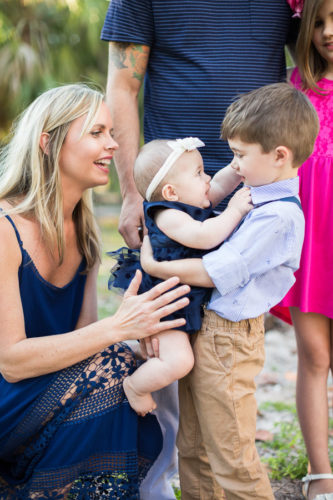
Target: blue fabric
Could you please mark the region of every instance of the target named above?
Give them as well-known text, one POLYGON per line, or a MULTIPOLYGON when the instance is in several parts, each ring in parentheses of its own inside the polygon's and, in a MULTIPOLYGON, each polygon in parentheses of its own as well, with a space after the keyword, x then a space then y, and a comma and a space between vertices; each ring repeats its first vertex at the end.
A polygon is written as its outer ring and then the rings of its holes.
MULTIPOLYGON (((123 379, 136 368, 132 351, 124 344, 116 344, 85 360, 64 370, 25 380, 14 384, 7 382, 0 374, 0 499, 57 498, 81 499, 86 498, 120 498, 139 499, 138 486, 161 449, 161 432, 155 417, 151 416, 139 419, 126 400, 122 388, 123 379)), ((83 260, 72 281, 62 288, 53 286, 41 277, 24 247, 13 221, 7 217, 15 229, 22 255, 18 276, 27 337, 56 334, 74 330, 81 310, 86 276, 82 271, 86 265, 83 260)))
MULTIPOLYGON (((202 222, 212 215, 212 211, 211 207, 203 209, 178 202, 149 202, 143 201, 145 222, 152 247, 154 258, 159 261, 192 258, 196 257, 200 258, 204 255, 204 251, 186 247, 171 239, 158 228, 154 220, 156 211, 163 209, 174 209, 182 211, 188 214, 194 219, 202 222)), ((124 247, 116 251, 107 253, 118 261, 116 265, 112 268, 109 283, 109 288, 118 288, 122 290, 126 290, 137 269, 141 269, 143 275, 139 293, 143 293, 162 281, 160 279, 150 276, 142 270, 140 263, 140 254, 139 250, 133 250, 124 247)), ((211 293, 211 289, 196 287, 191 287, 191 292, 187 295, 191 301, 188 306, 163 319, 167 320, 185 317, 187 323, 178 329, 191 334, 196 332, 201 327, 202 317, 202 305, 208 302, 211 293)))
POLYGON ((304 235, 304 217, 298 197, 299 177, 263 186, 251 187, 251 195, 254 209, 248 213, 241 223, 220 248, 203 256, 203 263, 205 268, 215 285, 208 307, 224 318, 234 321, 256 317, 263 313, 268 311, 282 299, 295 281, 294 273, 299 266, 301 252, 304 235))
POLYGON ((212 0, 111 0, 109 5, 101 35, 102 40, 137 43, 150 46, 151 50, 145 81, 144 94, 144 128, 145 142, 155 139, 171 139, 189 136, 199 137, 207 146, 201 151, 206 171, 211 176, 231 161, 232 155, 227 143, 220 140, 220 127, 227 108, 236 95, 252 90, 263 85, 285 80, 286 76, 285 65, 284 45, 296 37, 298 20, 292 18, 292 13, 286 0, 234 0, 230 1, 212 0))

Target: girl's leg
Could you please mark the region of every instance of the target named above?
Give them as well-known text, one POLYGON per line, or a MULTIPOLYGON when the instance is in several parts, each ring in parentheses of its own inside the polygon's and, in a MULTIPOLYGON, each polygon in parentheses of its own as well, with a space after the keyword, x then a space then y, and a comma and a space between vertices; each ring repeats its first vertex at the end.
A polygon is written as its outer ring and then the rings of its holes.
POLYGON ((130 404, 137 413, 142 416, 156 408, 156 405, 151 395, 151 392, 158 390, 183 377, 192 369, 194 361, 193 355, 188 336, 186 333, 178 330, 170 330, 153 337, 158 339, 159 343, 159 357, 151 358, 141 365, 131 376, 126 378, 123 385, 125 393, 130 404))
MULTIPOLYGON (((323 315, 312 313, 303 313, 296 306, 290 309, 296 335, 298 354, 298 368, 296 394, 296 398, 299 421, 306 446, 312 474, 331 473, 331 468, 328 453, 328 414, 327 381, 328 375, 332 362, 332 320, 323 315)), ((309 490, 309 499, 313 499, 317 494, 333 492, 333 480, 325 479, 311 482, 309 490)))

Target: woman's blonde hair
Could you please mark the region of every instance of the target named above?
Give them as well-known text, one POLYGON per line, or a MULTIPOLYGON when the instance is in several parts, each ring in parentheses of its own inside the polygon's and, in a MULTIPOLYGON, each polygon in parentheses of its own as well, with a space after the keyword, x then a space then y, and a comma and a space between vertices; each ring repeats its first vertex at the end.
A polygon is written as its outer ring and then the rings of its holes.
MULTIPOLYGON (((12 207, 1 214, 24 214, 32 217, 39 222, 42 236, 52 253, 56 247, 59 255, 59 263, 63 262, 64 252, 63 202, 59 166, 59 155, 71 123, 83 115, 87 114, 82 131, 82 135, 90 129, 103 100, 103 95, 98 91, 84 84, 70 84, 51 89, 42 94, 21 114, 13 125, 11 141, 2 149, 0 157, 0 199, 6 199, 12 207), (43 131, 49 135, 46 154, 40 146, 40 139, 43 131)), ((73 216, 80 253, 84 256, 87 264, 86 270, 89 271, 100 257, 100 243, 98 227, 93 214, 92 189, 86 190, 74 209, 73 216)))
POLYGON ((298 36, 296 47, 296 60, 302 81, 304 90, 311 89, 319 93, 323 93, 323 90, 318 87, 317 83, 323 76, 327 68, 327 62, 317 51, 312 41, 313 34, 318 12, 323 3, 324 0, 305 0, 302 15, 299 35, 298 36))

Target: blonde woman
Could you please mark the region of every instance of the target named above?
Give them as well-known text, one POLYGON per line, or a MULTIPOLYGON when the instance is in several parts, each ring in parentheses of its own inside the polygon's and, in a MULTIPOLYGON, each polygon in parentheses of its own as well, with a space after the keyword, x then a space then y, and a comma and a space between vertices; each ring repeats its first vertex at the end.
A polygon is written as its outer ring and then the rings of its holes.
POLYGON ((152 415, 140 420, 124 398, 122 380, 136 368, 132 351, 120 341, 141 338, 185 323, 183 319, 160 323, 159 319, 188 304, 187 298, 177 299, 190 290, 185 286, 172 289, 179 281, 176 277, 140 296, 136 295, 141 280, 140 273, 135 276, 121 306, 114 316, 97 321, 96 284, 100 247, 98 232, 92 212, 91 188, 107 183, 111 159, 118 146, 112 137, 111 117, 100 93, 81 84, 59 87, 44 93, 32 103, 18 121, 8 146, 2 151, 0 177, 0 319, 0 498, 103 498, 138 498, 138 486, 160 449, 160 429, 152 415))

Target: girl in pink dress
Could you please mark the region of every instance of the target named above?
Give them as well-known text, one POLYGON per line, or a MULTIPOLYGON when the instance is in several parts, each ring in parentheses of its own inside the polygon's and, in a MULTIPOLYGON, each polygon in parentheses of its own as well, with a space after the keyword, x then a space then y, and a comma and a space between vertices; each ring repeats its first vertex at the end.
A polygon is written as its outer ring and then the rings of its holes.
POLYGON ((328 454, 328 416, 327 381, 329 370, 333 368, 333 178, 333 0, 305 0, 297 46, 297 57, 298 69, 294 70, 290 80, 294 86, 303 90, 309 98, 316 109, 320 120, 320 130, 312 156, 299 168, 300 184, 300 194, 306 222, 305 237, 300 268, 296 273, 296 283, 280 305, 289 308, 296 334, 299 358, 296 397, 299 420, 306 445, 312 473, 304 478, 304 496, 309 499, 333 499, 333 477, 328 454))

